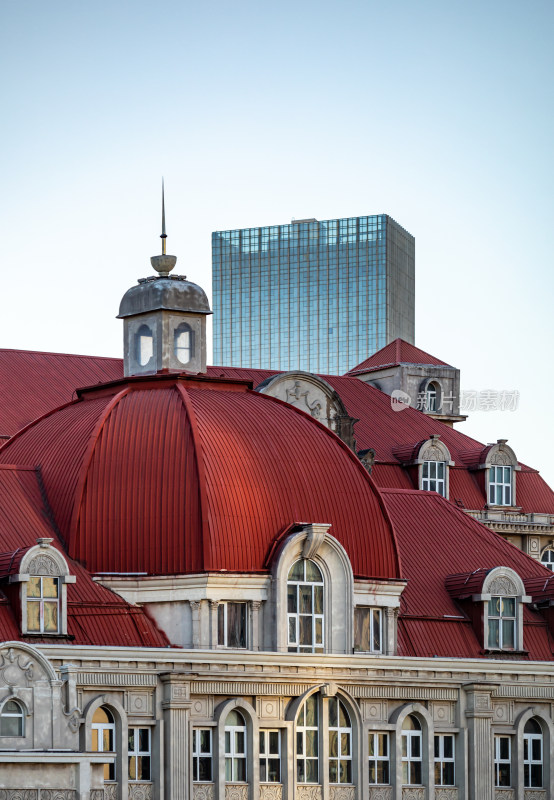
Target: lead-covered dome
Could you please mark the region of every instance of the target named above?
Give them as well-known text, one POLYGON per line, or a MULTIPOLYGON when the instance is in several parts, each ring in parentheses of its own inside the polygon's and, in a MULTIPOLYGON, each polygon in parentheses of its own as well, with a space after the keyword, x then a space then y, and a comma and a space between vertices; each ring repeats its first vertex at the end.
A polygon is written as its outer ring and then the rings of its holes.
POLYGON ((181 276, 169 276, 167 277, 152 277, 139 280, 138 284, 130 288, 123 297, 120 304, 118 318, 124 318, 162 309, 166 310, 208 315, 212 313, 204 290, 198 285, 187 280, 181 276))
POLYGON ((90 572, 169 574, 224 570, 241 572, 268 571, 271 551, 282 532, 295 523, 330 523, 330 532, 347 550, 355 576, 385 578, 400 578, 397 551, 391 526, 373 483, 353 453, 333 433, 302 412, 278 400, 252 391, 246 383, 168 374, 127 380, 79 391, 77 400, 52 412, 19 433, 0 450, 0 463, 39 465, 47 497, 69 555, 83 563, 90 572))

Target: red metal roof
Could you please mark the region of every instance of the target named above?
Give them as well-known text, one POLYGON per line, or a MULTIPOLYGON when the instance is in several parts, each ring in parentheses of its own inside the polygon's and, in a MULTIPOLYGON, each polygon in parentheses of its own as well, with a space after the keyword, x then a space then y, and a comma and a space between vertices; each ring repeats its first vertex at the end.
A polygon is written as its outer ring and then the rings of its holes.
POLYGON ((70 401, 74 396, 75 387, 121 378, 123 372, 122 361, 117 359, 55 353, 0 349, 0 436, 11 436, 23 427, 50 410, 70 401))
MULTIPOLYGON (((3 552, 0 558, 0 577, 5 577, 12 572, 11 565, 20 562, 22 555, 31 547, 35 546, 37 538, 44 537, 54 539, 52 546, 64 553, 71 573, 77 577, 76 582, 67 586, 68 633, 75 644, 154 646, 166 647, 169 641, 142 609, 131 605, 116 594, 94 582, 81 565, 67 558, 60 543, 56 529, 52 524, 50 511, 44 502, 37 470, 27 467, 19 467, 2 464, 0 468, 0 546, 3 552)), ((0 637, 4 640, 21 638, 13 607, 0 591, 0 637)), ((29 636, 26 640, 37 643, 41 637, 29 636)))
POLYGON ((397 578, 400 573, 393 533, 374 485, 354 454, 335 435, 306 414, 274 398, 247 389, 247 384, 162 374, 148 379, 135 379, 80 393, 80 399, 50 414, 18 434, 0 450, 0 462, 39 463, 46 492, 69 553, 93 572, 146 572, 150 574, 177 574, 204 570, 261 571, 274 539, 287 524, 306 522, 330 523, 332 533, 348 551, 355 574, 366 577, 397 578))
MULTIPOLYGON (((483 643, 479 641, 467 616, 447 590, 447 581, 456 573, 472 573, 477 569, 485 571, 498 566, 513 568, 523 580, 548 578, 550 573, 539 563, 433 492, 407 491, 384 489, 382 495, 394 527, 402 561, 403 576, 408 582, 402 595, 399 637, 400 654, 426 656, 483 657, 483 643)), ((531 659, 551 659, 554 654, 554 646, 544 619, 539 613, 526 608, 524 619, 524 645, 531 659)))
POLYGON ((420 349, 400 338, 397 338, 352 369, 346 374, 351 376, 386 367, 402 364, 415 364, 445 366, 450 366, 445 362, 420 349))

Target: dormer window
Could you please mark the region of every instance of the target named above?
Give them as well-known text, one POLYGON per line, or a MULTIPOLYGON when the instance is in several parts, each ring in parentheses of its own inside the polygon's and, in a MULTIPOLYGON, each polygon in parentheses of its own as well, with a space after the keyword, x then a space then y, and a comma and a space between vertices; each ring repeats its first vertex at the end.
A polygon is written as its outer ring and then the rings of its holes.
POLYGON ((140 366, 147 366, 153 355, 153 336, 151 328, 148 325, 144 324, 140 326, 136 335, 136 360, 140 366))
POLYGON ((442 461, 424 461, 422 467, 422 490, 429 491, 435 491, 445 498, 446 494, 446 462, 442 461))
POLYGON ((489 505, 497 505, 512 506, 512 468, 509 466, 491 466, 489 473, 489 505))
POLYGON ((517 634, 516 605, 516 597, 510 597, 492 596, 488 603, 488 645, 489 649, 515 650, 516 646, 517 634))
POLYGON ((429 413, 438 413, 441 407, 441 393, 439 384, 435 382, 430 382, 427 386, 425 396, 425 411, 429 413))
POLYGON ((308 559, 300 559, 294 563, 289 572, 287 586, 288 652, 323 653, 324 637, 323 593, 324 587, 322 574, 314 562, 308 559))
POLYGON ((27 631, 31 633, 59 633, 60 615, 60 600, 59 577, 31 576, 27 586, 27 631))
POLYGON ((181 364, 185 365, 190 362, 194 355, 194 335, 190 326, 186 323, 182 323, 175 329, 174 338, 174 352, 177 359, 181 364))
POLYGON ((76 582, 75 576, 70 575, 68 565, 60 551, 50 546, 53 539, 40 537, 38 546, 29 549, 21 559, 18 573, 10 576, 10 583, 20 584, 21 622, 21 631, 23 635, 67 635, 67 584, 76 582))
POLYGON ((541 562, 543 566, 552 571, 554 571, 554 548, 550 547, 546 547, 541 556, 541 562))

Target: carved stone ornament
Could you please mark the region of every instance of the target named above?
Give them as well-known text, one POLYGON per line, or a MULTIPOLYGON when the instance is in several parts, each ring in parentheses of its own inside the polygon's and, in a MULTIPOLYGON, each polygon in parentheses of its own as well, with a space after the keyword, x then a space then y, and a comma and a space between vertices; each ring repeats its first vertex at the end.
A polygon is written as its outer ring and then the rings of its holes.
POLYGON ((297 785, 296 790, 296 796, 297 800, 322 800, 322 787, 319 785, 297 785))
POLYGON ((330 786, 329 796, 330 800, 355 800, 356 796, 356 787, 347 785, 345 786, 337 785, 330 786))
POLYGON ((505 576, 498 576, 489 584, 488 591, 490 594, 497 595, 518 595, 519 593, 517 587, 511 579, 505 576))
POLYGON ((75 708, 68 712, 64 712, 64 714, 67 718, 67 724, 70 729, 73 733, 77 732, 81 723, 81 711, 79 708, 75 708))
POLYGON ((248 800, 248 784, 226 784, 225 789, 225 800, 248 800))
POLYGON ((38 800, 39 790, 37 789, 13 789, 7 788, 5 789, 0 789, 0 800, 38 800))
POLYGON ((524 792, 524 800, 547 800, 547 794, 546 790, 542 789, 526 789, 524 792))
POLYGON ((104 788, 104 800, 118 800, 119 792, 119 788, 117 783, 105 783, 104 788))
POLYGON ((260 800, 282 800, 282 785, 277 783, 270 784, 260 784, 260 800))
POLYGON ((423 452, 422 459, 428 461, 444 461, 444 454, 440 448, 433 444, 427 447, 423 452))
POLYGON ((27 569, 29 574, 33 575, 56 576, 60 576, 60 569, 55 560, 46 554, 39 554, 32 559, 29 564, 27 569))
POLYGON ((90 794, 90 800, 104 800, 104 790, 102 789, 91 789, 90 794))
POLYGON ((515 800, 514 790, 510 788, 504 789, 500 789, 496 788, 495 791, 495 800, 515 800))
POLYGON ((369 800, 393 800, 393 786, 381 786, 379 787, 370 787, 369 792, 369 800))
POLYGON ((130 800, 152 800, 153 794, 153 788, 151 783, 137 783, 129 782, 129 791, 128 795, 130 800))
POLYGON ((402 787, 402 800, 425 800, 425 791, 426 791, 424 787, 402 787))
POLYGON ((507 466, 511 466, 512 462, 508 454, 498 451, 492 455, 489 461, 490 465, 507 466))
POLYGON ((40 789, 40 800, 74 800, 77 795, 76 791, 71 789, 40 789))
POLYGON ((296 379, 293 384, 292 388, 288 387, 286 389, 286 401, 290 404, 299 407, 305 406, 305 410, 310 413, 313 418, 320 419, 323 406, 319 400, 314 400, 310 402, 308 398, 309 392, 308 390, 302 391, 302 383, 296 379))
POLYGON ((205 783, 201 784, 193 784, 193 800, 213 800, 214 796, 214 785, 209 783, 205 783))
POLYGON ((455 787, 447 787, 449 788, 441 787, 442 788, 437 787, 435 790, 435 800, 457 800, 458 796, 458 789, 455 787))
POLYGON ((6 650, 0 651, 0 682, 10 686, 22 685, 26 682, 32 682, 40 676, 36 664, 30 659, 26 653, 18 653, 13 647, 6 650))

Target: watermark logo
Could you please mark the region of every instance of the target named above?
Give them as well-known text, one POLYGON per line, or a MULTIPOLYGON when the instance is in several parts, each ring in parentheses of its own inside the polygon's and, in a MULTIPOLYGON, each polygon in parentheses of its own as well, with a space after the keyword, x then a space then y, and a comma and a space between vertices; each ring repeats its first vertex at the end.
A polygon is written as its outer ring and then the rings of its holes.
POLYGON ((391 406, 394 411, 401 411, 410 406, 411 402, 411 398, 409 394, 401 390, 395 389, 391 394, 391 406))
MULTIPOLYGON (((519 406, 520 393, 516 390, 463 390, 459 399, 459 414, 478 411, 516 411, 519 406)), ((398 389, 391 393, 391 406, 394 411, 401 411, 412 405, 418 410, 428 413, 445 414, 453 414, 456 403, 456 397, 452 394, 439 397, 435 393, 423 392, 418 393, 413 404, 410 394, 398 389)))

